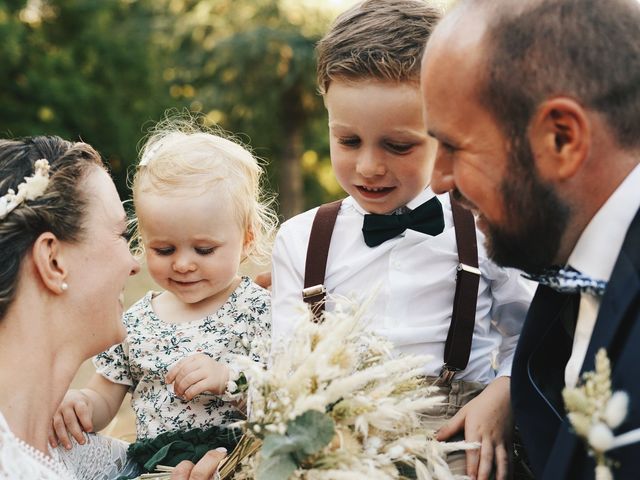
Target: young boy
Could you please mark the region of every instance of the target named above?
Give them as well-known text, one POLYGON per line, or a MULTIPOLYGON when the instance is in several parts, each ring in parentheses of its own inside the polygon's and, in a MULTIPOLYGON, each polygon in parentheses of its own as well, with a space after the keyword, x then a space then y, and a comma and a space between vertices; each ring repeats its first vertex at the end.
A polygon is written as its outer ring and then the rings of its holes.
MULTIPOLYGON (((432 353, 433 361, 424 367, 426 376, 436 378, 442 372, 439 383, 448 400, 442 410, 431 413, 442 441, 462 432, 467 440, 481 442, 481 449, 449 457, 453 472, 487 479, 495 462, 497 478, 506 478, 510 437, 509 375, 515 346, 533 291, 517 272, 499 268, 488 260, 469 212, 456 213, 468 222, 466 234, 454 226, 451 201, 447 195, 435 196, 429 186, 436 145, 425 132, 419 83, 419 70, 425 43, 440 14, 421 0, 367 0, 339 16, 327 35, 318 43, 318 82, 329 116, 331 160, 337 180, 349 196, 341 203, 333 229, 323 283, 328 295, 325 309, 332 310, 331 296, 345 296, 370 303, 367 318, 372 329, 389 338, 400 353, 432 353), (463 370, 442 369, 445 358, 445 345, 451 325, 457 276, 474 278, 478 291, 472 289, 470 310, 468 362, 463 370), (459 245, 470 245, 475 256, 477 235, 478 270, 464 265, 459 276, 459 245), (413 225, 404 230, 405 220, 424 215, 427 226, 413 225), (402 224, 403 228, 387 231, 378 223, 390 223, 402 224)), ((289 334, 300 311, 310 233, 318 208, 285 221, 278 234, 274 250, 272 300, 274 345, 289 334)))

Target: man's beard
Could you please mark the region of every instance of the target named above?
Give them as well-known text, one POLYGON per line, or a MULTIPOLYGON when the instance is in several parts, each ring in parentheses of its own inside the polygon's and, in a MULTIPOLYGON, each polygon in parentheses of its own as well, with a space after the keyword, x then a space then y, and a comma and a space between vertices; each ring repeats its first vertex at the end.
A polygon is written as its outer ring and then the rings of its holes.
POLYGON ((486 245, 489 255, 495 263, 504 266, 515 267, 530 273, 535 273, 552 266, 560 248, 560 243, 567 227, 570 211, 568 205, 561 200, 553 188, 540 179, 535 170, 533 156, 529 143, 525 137, 524 141, 514 143, 520 146, 509 155, 507 167, 511 173, 506 176, 501 186, 501 192, 507 224, 500 226, 487 222, 487 234, 486 245))

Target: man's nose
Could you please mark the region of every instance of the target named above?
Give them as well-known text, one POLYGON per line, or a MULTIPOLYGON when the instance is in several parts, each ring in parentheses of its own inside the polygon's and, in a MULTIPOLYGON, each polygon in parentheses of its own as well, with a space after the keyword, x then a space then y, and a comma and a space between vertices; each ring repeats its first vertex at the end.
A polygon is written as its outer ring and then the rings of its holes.
POLYGON ((442 155, 440 155, 438 150, 435 161, 431 181, 431 186, 434 193, 439 194, 454 190, 455 188, 455 183, 453 173, 451 166, 451 161, 442 155))

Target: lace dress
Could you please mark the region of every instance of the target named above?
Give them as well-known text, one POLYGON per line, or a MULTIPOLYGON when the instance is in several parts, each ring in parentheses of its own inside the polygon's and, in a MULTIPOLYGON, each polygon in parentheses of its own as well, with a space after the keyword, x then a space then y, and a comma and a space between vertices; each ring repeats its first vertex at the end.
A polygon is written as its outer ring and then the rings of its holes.
POLYGON ((79 445, 73 440, 74 448, 67 450, 63 448, 49 449, 50 457, 22 441, 11 432, 4 418, 0 412, 0 480, 113 480, 122 475, 138 474, 137 465, 127 461, 126 454, 128 443, 116 439, 94 435, 88 435, 84 445, 79 445))
POLYGON ((21 440, 13 434, 1 413, 0 414, 0 480, 75 480, 75 478, 65 467, 54 452, 50 451, 52 455, 49 457, 21 440))

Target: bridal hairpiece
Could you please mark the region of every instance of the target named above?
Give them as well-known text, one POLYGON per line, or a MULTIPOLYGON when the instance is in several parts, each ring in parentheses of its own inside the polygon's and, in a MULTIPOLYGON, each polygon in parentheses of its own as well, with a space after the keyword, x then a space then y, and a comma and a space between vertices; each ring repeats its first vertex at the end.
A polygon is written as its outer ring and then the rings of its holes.
POLYGON ((49 182, 49 171, 50 167, 49 162, 45 159, 40 159, 35 162, 35 171, 32 176, 23 178, 25 181, 19 184, 17 188, 17 194, 13 189, 9 189, 7 193, 0 198, 0 220, 2 220, 11 212, 21 204, 28 200, 34 200, 43 194, 49 182))

